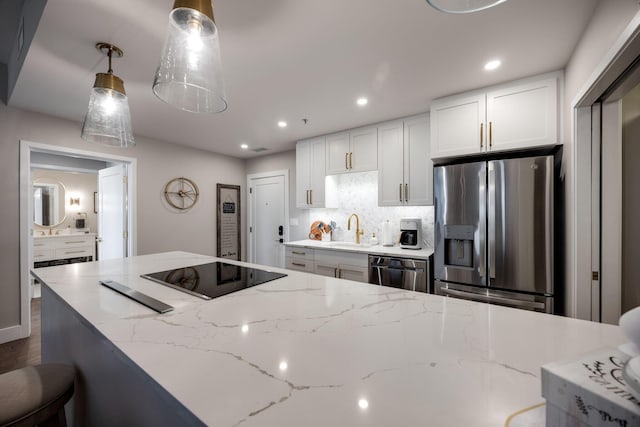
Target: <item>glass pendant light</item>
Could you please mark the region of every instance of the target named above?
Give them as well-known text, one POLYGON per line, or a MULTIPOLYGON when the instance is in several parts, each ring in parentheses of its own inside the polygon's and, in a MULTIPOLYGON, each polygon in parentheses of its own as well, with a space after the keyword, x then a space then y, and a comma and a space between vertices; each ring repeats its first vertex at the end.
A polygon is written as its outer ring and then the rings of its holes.
POLYGON ((506 1, 507 0, 426 0, 429 5, 438 10, 444 12, 457 14, 475 12, 483 10, 497 5, 506 1))
POLYGON ((214 113, 226 111, 227 105, 222 69, 218 32, 214 21, 212 0, 175 0, 173 9, 170 14, 168 32, 161 59, 153 84, 153 92, 161 100, 182 110, 200 113, 214 113))
POLYGON ((114 45, 100 42, 95 45, 97 49, 107 54, 109 59, 108 73, 98 73, 90 97, 88 109, 83 124, 81 134, 82 139, 91 142, 95 142, 118 147, 129 147, 135 145, 132 129, 130 111, 127 97, 124 88, 123 80, 113 74, 112 65, 112 55, 114 54, 119 57, 123 57, 123 51, 114 45))

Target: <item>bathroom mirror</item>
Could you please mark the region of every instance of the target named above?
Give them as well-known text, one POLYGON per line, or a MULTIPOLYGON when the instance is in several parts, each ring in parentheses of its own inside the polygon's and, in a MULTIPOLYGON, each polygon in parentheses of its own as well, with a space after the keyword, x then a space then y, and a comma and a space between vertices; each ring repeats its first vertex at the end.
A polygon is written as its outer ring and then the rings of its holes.
POLYGON ((58 226, 63 223, 66 217, 65 206, 65 186, 59 181, 52 178, 38 178, 33 183, 33 188, 34 224, 41 226, 50 227, 58 226))

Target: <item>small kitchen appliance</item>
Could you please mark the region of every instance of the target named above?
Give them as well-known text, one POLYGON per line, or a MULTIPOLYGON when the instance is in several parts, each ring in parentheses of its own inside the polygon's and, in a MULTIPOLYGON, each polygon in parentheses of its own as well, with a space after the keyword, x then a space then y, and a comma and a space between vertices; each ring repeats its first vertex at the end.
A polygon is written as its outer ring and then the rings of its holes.
POLYGON ((422 232, 421 219, 417 218, 405 218, 400 220, 400 247, 406 249, 421 249, 422 237, 422 232))

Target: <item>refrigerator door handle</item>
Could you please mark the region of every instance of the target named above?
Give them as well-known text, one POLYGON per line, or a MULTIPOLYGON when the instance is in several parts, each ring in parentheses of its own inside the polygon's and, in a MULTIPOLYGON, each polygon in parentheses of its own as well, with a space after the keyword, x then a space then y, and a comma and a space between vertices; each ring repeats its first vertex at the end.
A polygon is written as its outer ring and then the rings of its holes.
POLYGON ((538 302, 520 300, 488 294, 480 294, 445 288, 443 287, 438 290, 442 295, 458 297, 473 301, 501 303, 513 307, 527 308, 544 310, 546 308, 544 303, 538 302))
POLYGON ((488 167, 488 202, 487 206, 488 226, 488 231, 487 235, 488 239, 488 252, 489 277, 495 280, 495 275, 496 267, 495 263, 496 245, 496 181, 495 176, 496 174, 494 162, 489 162, 488 167))
POLYGON ((478 195, 479 211, 478 225, 480 237, 480 241, 477 243, 473 243, 478 245, 477 249, 479 252, 479 274, 483 281, 483 285, 488 285, 486 269, 486 245, 485 241, 486 237, 486 208, 487 204, 486 185, 486 165, 483 165, 479 174, 479 186, 478 195))

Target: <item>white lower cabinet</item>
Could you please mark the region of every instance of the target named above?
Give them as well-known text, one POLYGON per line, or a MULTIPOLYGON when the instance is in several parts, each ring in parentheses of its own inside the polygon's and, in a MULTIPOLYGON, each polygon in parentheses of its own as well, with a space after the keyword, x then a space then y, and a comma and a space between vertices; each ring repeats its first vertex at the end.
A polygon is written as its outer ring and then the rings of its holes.
POLYGON ((288 269, 312 273, 314 273, 314 250, 312 249, 292 247, 286 247, 285 252, 285 267, 288 269))
POLYGON ((80 262, 95 261, 95 233, 90 234, 68 235, 42 236, 34 236, 33 241, 33 256, 34 268, 47 266, 80 262))
POLYGON ((286 247, 286 268, 293 270, 313 273, 328 277, 332 277, 361 282, 368 283, 368 254, 355 253, 339 251, 293 247, 286 247))
POLYGON ((314 258, 315 268, 315 273, 321 275, 362 282, 368 282, 368 255, 364 254, 338 251, 325 250, 316 249, 314 258))

